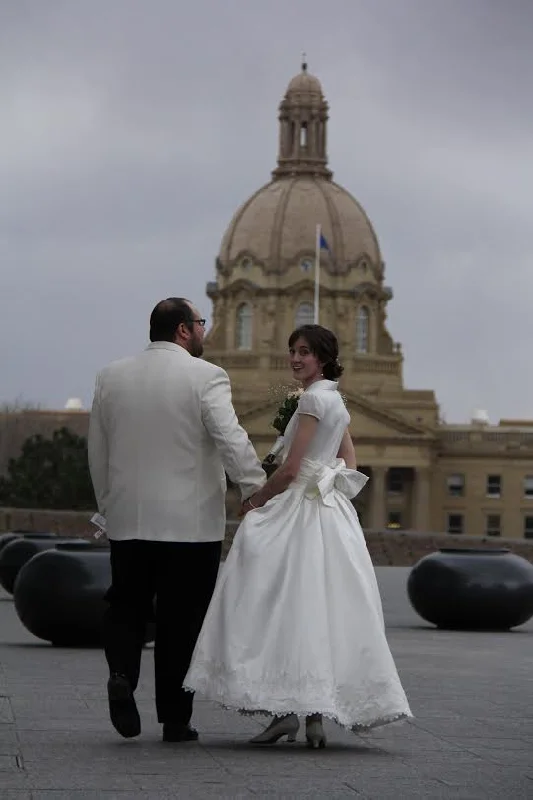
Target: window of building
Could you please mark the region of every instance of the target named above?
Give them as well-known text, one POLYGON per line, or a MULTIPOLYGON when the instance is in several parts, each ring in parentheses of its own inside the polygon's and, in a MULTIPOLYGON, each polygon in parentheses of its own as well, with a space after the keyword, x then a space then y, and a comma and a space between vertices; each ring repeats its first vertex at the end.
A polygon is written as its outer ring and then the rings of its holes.
POLYGON ((387 492, 390 494, 402 494, 404 490, 404 477, 401 469, 395 468, 390 468, 387 473, 387 492))
POLYGON ((501 536, 501 516, 498 514, 488 514, 486 520, 486 536, 501 536))
POLYGON ((314 307, 312 303, 304 302, 299 305, 296 314, 295 323, 295 327, 299 327, 303 325, 313 324, 314 320, 314 307))
POLYGON ((501 495, 501 475, 487 475, 487 487, 486 491, 487 497, 495 498, 499 498, 501 495))
POLYGON ((524 492, 524 496, 527 498, 533 498, 533 475, 526 475, 523 482, 524 492))
POLYGON ((253 312, 250 306, 246 303, 238 306, 236 317, 236 345, 238 350, 252 350, 252 332, 253 312))
POLYGON ((528 539, 533 539, 533 516, 527 515, 524 518, 524 537, 528 539))
POLYGON ((305 122, 301 124, 300 131, 300 146, 303 148, 307 147, 308 141, 308 130, 307 123, 305 122))
POLYGON ((392 529, 402 529, 402 515, 400 511, 388 511, 388 519, 387 528, 392 529))
POLYGON ((448 476, 447 481, 448 495, 455 497, 460 497, 464 496, 465 492, 465 478, 463 474, 453 474, 448 476))
POLYGON ((312 272, 314 266, 313 261, 309 258, 305 258, 300 262, 300 266, 303 272, 308 274, 312 272))
POLYGON ((241 266, 244 270, 248 270, 249 269, 253 266, 253 262, 251 258, 246 256, 242 258, 241 262, 241 266))
POLYGON ((447 520, 447 532, 451 534, 464 534, 464 521, 463 514, 455 513, 449 513, 447 520))
POLYGON ((356 320, 356 352, 361 353, 368 353, 369 349, 369 311, 367 307, 363 306, 358 309, 356 320))

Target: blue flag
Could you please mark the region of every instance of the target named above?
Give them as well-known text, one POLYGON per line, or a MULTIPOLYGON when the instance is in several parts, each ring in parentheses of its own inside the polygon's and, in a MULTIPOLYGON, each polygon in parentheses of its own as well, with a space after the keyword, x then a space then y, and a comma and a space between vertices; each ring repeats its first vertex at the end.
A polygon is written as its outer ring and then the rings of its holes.
POLYGON ((330 248, 325 238, 321 233, 320 238, 320 249, 323 249, 327 251, 327 252, 331 252, 330 248))

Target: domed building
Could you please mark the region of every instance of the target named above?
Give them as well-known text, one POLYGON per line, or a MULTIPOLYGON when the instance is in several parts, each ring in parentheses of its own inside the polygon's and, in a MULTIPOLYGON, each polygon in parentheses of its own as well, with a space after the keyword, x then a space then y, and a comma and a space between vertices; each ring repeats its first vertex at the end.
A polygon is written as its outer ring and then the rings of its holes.
POLYGON ((475 417, 468 426, 441 425, 434 391, 405 389, 403 382, 403 357, 400 345, 392 340, 386 325, 386 308, 394 293, 385 282, 385 268, 376 232, 361 203, 333 178, 327 155, 329 109, 320 81, 308 72, 306 63, 289 84, 279 107, 279 136, 277 164, 268 183, 263 185, 237 209, 224 235, 216 262, 216 280, 206 286, 213 306, 212 327, 206 338, 206 358, 226 368, 231 378, 237 412, 261 456, 266 454, 276 436, 271 424, 278 406, 280 389, 290 384, 286 342, 291 331, 300 324, 314 321, 314 292, 318 226, 329 248, 320 250, 319 322, 335 331, 340 341, 340 356, 345 370, 340 385, 351 414, 351 429, 361 470, 372 477, 358 501, 363 524, 374 529, 394 528, 533 537, 533 424, 504 421, 495 428, 475 417), (521 461, 512 469, 506 447, 515 452, 520 441, 521 461), (521 499, 532 497, 531 508, 520 509, 521 499), (496 496, 497 486, 503 486, 505 472, 506 492, 496 496))

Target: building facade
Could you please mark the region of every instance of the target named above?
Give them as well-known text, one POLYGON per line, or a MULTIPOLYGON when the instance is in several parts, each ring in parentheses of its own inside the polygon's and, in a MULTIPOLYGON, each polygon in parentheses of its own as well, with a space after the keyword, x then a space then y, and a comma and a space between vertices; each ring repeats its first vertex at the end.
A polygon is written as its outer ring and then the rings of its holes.
POLYGON ((232 381, 237 412, 260 454, 265 455, 273 440, 272 422, 279 401, 279 388, 288 384, 287 338, 297 325, 313 321, 315 231, 318 223, 330 248, 320 254, 320 323, 334 330, 339 339, 341 360, 345 369, 340 386, 351 414, 351 430, 361 470, 372 478, 357 502, 363 525, 372 529, 396 528, 500 536, 533 538, 533 422, 506 421, 491 427, 481 413, 467 426, 442 425, 434 391, 409 389, 404 386, 402 349, 387 330, 387 306, 394 294, 385 281, 385 268, 375 230, 360 203, 333 179, 327 156, 328 106, 319 81, 303 63, 301 73, 291 80, 279 108, 278 161, 269 181, 244 202, 236 212, 224 236, 216 262, 216 280, 206 286, 213 308, 213 325, 206 338, 206 358, 227 369, 232 381))

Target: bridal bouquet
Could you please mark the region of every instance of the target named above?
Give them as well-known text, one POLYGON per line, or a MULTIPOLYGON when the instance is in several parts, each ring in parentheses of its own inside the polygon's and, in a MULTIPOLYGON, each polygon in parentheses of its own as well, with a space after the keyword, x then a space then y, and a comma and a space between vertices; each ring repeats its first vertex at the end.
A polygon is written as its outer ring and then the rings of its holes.
POLYGON ((272 424, 279 434, 273 446, 265 458, 263 463, 267 465, 273 464, 276 458, 283 448, 284 444, 284 434, 288 424, 297 409, 300 397, 304 389, 297 389, 287 393, 282 401, 272 424))
POLYGON ((303 389, 298 389, 288 393, 282 402, 279 408, 276 416, 273 422, 273 426, 279 433, 282 437, 284 435, 287 425, 297 409, 300 398, 303 392, 303 389))

